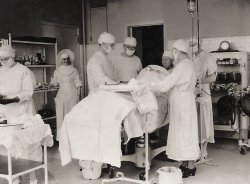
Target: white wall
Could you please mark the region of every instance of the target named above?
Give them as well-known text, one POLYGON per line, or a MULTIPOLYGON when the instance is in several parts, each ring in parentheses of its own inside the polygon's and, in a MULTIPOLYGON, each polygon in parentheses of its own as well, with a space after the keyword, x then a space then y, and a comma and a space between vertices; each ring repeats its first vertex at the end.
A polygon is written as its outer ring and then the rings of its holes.
MULTIPOLYGON (((130 25, 140 24, 163 21, 163 9, 162 5, 164 0, 108 0, 108 26, 109 30, 108 31, 115 35, 117 43, 122 43, 125 36, 127 32, 127 26, 130 25)), ((97 8, 92 10, 91 16, 92 18, 92 35, 93 39, 91 42, 90 37, 89 16, 89 12, 87 13, 88 17, 88 21, 87 40, 88 44, 96 44, 99 36, 101 32, 106 31, 106 8, 97 8)))
MULTIPOLYGON (((108 0, 108 22, 109 32, 113 33, 117 39, 117 42, 121 43, 126 33, 126 26, 129 25, 160 21, 164 22, 165 29, 164 33, 165 37, 165 47, 168 40, 172 40, 180 38, 189 38, 191 35, 191 17, 187 10, 187 0, 108 0)), ((218 37, 245 36, 250 35, 250 23, 249 19, 250 15, 250 0, 199 0, 200 24, 200 33, 201 37, 209 38, 218 37)), ((106 30, 105 8, 92 9, 92 33, 93 41, 90 40, 89 21, 88 22, 87 38, 88 44, 96 44, 98 36, 101 32, 106 30)))

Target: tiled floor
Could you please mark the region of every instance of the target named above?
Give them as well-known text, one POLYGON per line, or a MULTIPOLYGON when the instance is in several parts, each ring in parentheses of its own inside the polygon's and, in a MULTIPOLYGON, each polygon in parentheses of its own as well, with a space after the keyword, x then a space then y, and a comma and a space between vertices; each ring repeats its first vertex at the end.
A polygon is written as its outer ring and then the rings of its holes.
MULTIPOLYGON (((185 184, 250 184, 250 151, 245 155, 240 155, 240 154, 237 148, 237 140, 220 139, 214 144, 209 144, 209 156, 214 159, 211 161, 219 166, 215 167, 206 165, 197 165, 197 171, 196 176, 187 178, 183 180, 185 184)), ((75 160, 69 164, 63 167, 61 166, 60 157, 57 146, 53 147, 54 148, 49 148, 48 152, 49 172, 49 184, 101 184, 101 179, 109 177, 105 173, 100 179, 96 180, 85 180, 83 179, 79 170, 79 165, 77 160, 75 160)), ((123 163, 121 168, 116 170, 124 172, 126 176, 133 178, 138 178, 139 173, 144 170, 136 168, 133 163, 123 163)), ((180 165, 176 162, 166 162, 157 160, 153 160, 151 167, 150 174, 150 178, 151 178, 157 175, 156 170, 161 167, 166 166, 176 166, 180 165)), ((37 172, 39 180, 39 184, 43 184, 43 171, 37 172)), ((25 178, 22 184, 27 183, 27 177, 25 178)), ((4 180, 0 180, 0 184, 5 184, 4 180)), ((128 182, 118 182, 123 184, 128 182)))

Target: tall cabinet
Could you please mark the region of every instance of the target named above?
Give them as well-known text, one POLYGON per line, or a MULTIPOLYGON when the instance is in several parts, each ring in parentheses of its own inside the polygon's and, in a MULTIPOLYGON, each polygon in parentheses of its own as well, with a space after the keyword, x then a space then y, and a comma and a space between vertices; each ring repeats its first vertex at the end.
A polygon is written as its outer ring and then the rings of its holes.
MULTIPOLYGON (((218 52, 216 53, 212 53, 216 61, 218 69, 217 72, 217 78, 215 83, 223 85, 231 83, 236 83, 238 89, 245 88, 250 85, 250 53, 246 52, 218 52)), ((249 118, 246 116, 240 116, 240 125, 236 117, 236 123, 231 127, 230 122, 225 120, 226 118, 219 115, 217 111, 217 103, 220 98, 228 94, 224 89, 216 89, 218 90, 213 89, 212 94, 213 111, 214 127, 217 136, 221 136, 226 137, 240 139, 248 139, 248 135, 242 135, 238 129, 246 129, 246 132, 248 132, 249 118)))
POLYGON ((57 134, 56 133, 56 117, 55 104, 54 99, 58 91, 58 87, 56 87, 49 89, 48 86, 53 75, 54 71, 56 68, 57 46, 56 39, 52 38, 30 38, 26 39, 14 38, 11 42, 16 54, 15 60, 20 63, 28 67, 33 73, 35 77, 36 81, 36 87, 33 96, 36 112, 41 114, 44 121, 51 125, 53 135, 57 134), (44 109, 45 105, 47 107, 44 109))

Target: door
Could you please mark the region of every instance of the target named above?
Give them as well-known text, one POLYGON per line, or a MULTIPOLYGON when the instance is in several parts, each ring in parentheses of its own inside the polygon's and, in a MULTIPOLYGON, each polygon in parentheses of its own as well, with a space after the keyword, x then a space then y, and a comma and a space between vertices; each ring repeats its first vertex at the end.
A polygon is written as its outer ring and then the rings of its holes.
MULTIPOLYGON (((53 23, 48 22, 44 22, 42 23, 43 35, 45 37, 53 37, 57 39, 57 51, 59 52, 64 49, 71 49, 74 54, 74 60, 73 64, 77 69, 79 73, 81 80, 84 81, 83 60, 83 58, 81 50, 82 48, 79 43, 79 28, 74 26, 64 25, 53 23)), ((81 91, 81 98, 84 96, 83 91, 81 91)))
POLYGON ((137 45, 136 52, 135 54, 141 59, 143 67, 145 67, 149 65, 157 65, 162 66, 162 55, 164 51, 164 37, 163 24, 159 25, 155 25, 139 26, 129 26, 128 31, 128 35, 131 35, 137 39, 137 45))
POLYGON ((42 24, 43 34, 44 37, 55 37, 57 40, 57 49, 59 53, 62 49, 68 49, 72 50, 75 56, 75 58, 73 64, 78 70, 82 80, 83 75, 82 66, 81 66, 83 62, 83 58, 80 57, 80 44, 78 43, 79 35, 79 28, 72 26, 63 25, 51 23, 49 23, 46 22, 42 24))

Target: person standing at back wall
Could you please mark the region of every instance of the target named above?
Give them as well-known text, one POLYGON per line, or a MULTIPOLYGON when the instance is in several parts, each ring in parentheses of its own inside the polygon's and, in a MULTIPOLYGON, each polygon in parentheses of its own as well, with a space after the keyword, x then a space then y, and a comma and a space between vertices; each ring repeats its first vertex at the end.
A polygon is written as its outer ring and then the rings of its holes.
POLYGON ((82 85, 82 81, 81 81, 77 70, 74 66, 73 68, 72 62, 74 61, 74 55, 72 51, 68 49, 63 49, 65 50, 60 51, 58 55, 58 60, 62 61, 61 62, 59 68, 54 71, 54 74, 51 80, 49 87, 50 88, 54 86, 59 86, 59 89, 57 95, 55 99, 56 106, 57 126, 57 138, 56 136, 57 141, 59 141, 60 131, 64 117, 78 102, 80 98, 80 90, 82 85))
POLYGON ((142 68, 142 64, 140 58, 135 55, 136 48, 137 42, 135 38, 133 37, 126 37, 123 44, 123 52, 120 53, 115 55, 114 54, 110 56, 111 64, 112 62, 114 80, 126 82, 131 80, 132 78, 136 78, 138 74, 141 70, 142 68))

